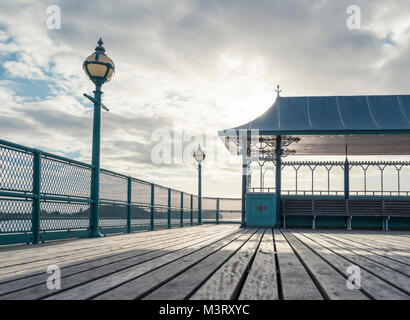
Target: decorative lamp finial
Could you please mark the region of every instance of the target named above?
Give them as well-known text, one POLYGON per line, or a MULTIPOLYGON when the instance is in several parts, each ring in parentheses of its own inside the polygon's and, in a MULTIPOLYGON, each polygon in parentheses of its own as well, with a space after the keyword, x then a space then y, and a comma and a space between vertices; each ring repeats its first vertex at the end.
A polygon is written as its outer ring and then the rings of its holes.
POLYGON ((277 89, 275 91, 277 94, 277 98, 281 97, 280 96, 280 92, 283 90, 280 90, 280 86, 278 85, 277 84, 277 89))
POLYGON ((100 38, 98 42, 97 41, 98 45, 95 49, 96 51, 100 51, 105 52, 105 48, 101 45, 103 45, 103 42, 101 38, 100 38))

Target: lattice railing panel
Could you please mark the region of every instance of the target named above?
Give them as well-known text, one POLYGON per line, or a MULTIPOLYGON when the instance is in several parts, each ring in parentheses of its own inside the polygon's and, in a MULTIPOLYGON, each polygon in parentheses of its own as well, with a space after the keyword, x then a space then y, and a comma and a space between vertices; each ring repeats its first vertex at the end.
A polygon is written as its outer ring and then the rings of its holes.
POLYGON ((202 197, 202 210, 214 210, 214 212, 217 208, 217 199, 215 198, 210 198, 202 197))
POLYGON ((28 200, 18 200, 0 199, 0 233, 23 232, 31 231, 32 209, 32 201, 28 200))
POLYGON ((171 190, 171 207, 176 208, 180 208, 181 206, 181 192, 175 190, 171 190))
POLYGON ((171 223, 174 224, 180 224, 180 210, 176 209, 172 208, 174 209, 171 209, 171 223))
POLYGON ((187 209, 190 209, 191 207, 191 195, 187 193, 183 193, 183 207, 187 209))
POLYGON ((227 199, 221 198, 220 201, 219 207, 220 211, 241 211, 242 207, 242 200, 240 199, 227 199))
POLYGON ((131 198, 133 203, 139 203, 150 204, 151 202, 151 184, 144 182, 133 180, 131 183, 131 198))
POLYGON ((134 225, 149 225, 150 223, 150 206, 148 205, 133 205, 131 208, 131 224, 134 225))
POLYGON ((198 210, 198 196, 194 195, 193 198, 193 209, 194 211, 198 210))
POLYGON ((127 216, 127 208, 125 205, 111 204, 104 204, 100 205, 100 226, 105 227, 111 227, 126 226, 127 222, 126 220, 127 216))
POLYGON ((168 206, 168 190, 167 188, 156 185, 155 184, 154 191, 154 201, 155 205, 166 206, 168 206))
POLYGON ((47 201, 40 203, 40 231, 49 230, 56 230, 79 229, 88 228, 89 224, 89 216, 90 208, 89 204, 47 201))
POLYGON ((53 159, 42 157, 41 160, 41 193, 46 194, 68 196, 82 197, 89 198, 90 196, 91 168, 84 167, 53 159))
POLYGON ((100 200, 123 201, 127 201, 127 192, 128 182, 126 178, 121 176, 116 176, 112 174, 105 172, 101 172, 100 177, 100 200))
POLYGON ((195 211, 194 209, 193 214, 193 221, 195 225, 198 221, 198 211, 195 211))
POLYGON ((191 211, 190 209, 184 209, 183 214, 183 219, 184 225, 188 224, 190 223, 191 211))
POLYGON ((27 192, 32 191, 33 183, 33 155, 24 151, 20 151, 6 147, 0 145, 0 190, 17 191, 25 191, 27 192))
POLYGON ((154 210, 154 221, 155 225, 163 225, 167 224, 168 218, 168 209, 163 207, 156 207, 154 210))

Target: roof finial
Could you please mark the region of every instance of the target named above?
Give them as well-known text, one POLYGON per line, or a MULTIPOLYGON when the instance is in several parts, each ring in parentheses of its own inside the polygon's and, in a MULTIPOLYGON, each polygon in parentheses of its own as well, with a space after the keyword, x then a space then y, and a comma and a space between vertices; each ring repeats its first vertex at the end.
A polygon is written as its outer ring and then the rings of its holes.
POLYGON ((277 94, 277 98, 281 97, 280 96, 280 92, 283 90, 280 90, 280 86, 278 85, 277 84, 277 89, 275 91, 277 94))

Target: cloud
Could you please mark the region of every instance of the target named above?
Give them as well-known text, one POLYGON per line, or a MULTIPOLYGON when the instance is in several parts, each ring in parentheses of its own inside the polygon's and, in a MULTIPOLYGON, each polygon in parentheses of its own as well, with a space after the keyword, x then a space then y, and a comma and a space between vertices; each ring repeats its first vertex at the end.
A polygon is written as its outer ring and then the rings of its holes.
POLYGON ((82 72, 82 62, 93 50, 99 37, 103 37, 106 53, 116 62, 116 73, 111 82, 103 86, 103 99, 111 112, 102 114, 102 163, 104 167, 192 192, 196 190, 196 165, 176 163, 157 167, 150 163, 151 135, 155 129, 181 129, 193 135, 204 133, 213 135, 207 146, 208 157, 204 164, 204 192, 209 195, 239 196, 240 192, 240 159, 230 156, 215 135, 218 130, 242 124, 261 114, 274 102, 273 84, 280 83, 284 95, 310 95, 408 93, 407 79, 410 75, 410 22, 407 18, 410 4, 399 0, 386 2, 366 0, 355 1, 362 11, 362 29, 349 31, 346 27, 348 1, 305 0, 285 1, 212 0, 174 1, 148 0, 133 2, 124 0, 110 1, 55 1, 3 0, 0 5, 0 132, 2 138, 68 155, 90 162, 91 149, 92 107, 81 95, 85 92, 89 93, 95 88, 82 72), (47 5, 61 6, 62 30, 46 29, 47 5), (216 155, 230 158, 230 163, 218 161, 216 155))

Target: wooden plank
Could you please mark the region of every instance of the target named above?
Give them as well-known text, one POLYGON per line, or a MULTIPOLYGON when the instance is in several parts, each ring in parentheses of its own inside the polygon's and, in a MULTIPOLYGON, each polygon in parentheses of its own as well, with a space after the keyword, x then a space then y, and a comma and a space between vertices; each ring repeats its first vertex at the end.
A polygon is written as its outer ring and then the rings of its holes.
MULTIPOLYGON (((357 248, 364 251, 364 255, 366 251, 373 255, 377 255, 383 259, 388 263, 393 261, 396 265, 404 265, 410 268, 410 259, 403 255, 406 252, 394 250, 383 250, 378 246, 376 246, 372 240, 369 240, 368 243, 362 244, 364 243, 356 238, 352 238, 345 234, 337 234, 337 239, 341 242, 351 247, 357 248)), ((334 236, 332 235, 326 234, 329 236, 334 236)), ((410 251, 408 254, 410 255, 410 251)))
MULTIPOLYGON (((110 243, 105 245, 106 249, 106 253, 97 251, 97 250, 88 249, 84 252, 90 252, 90 256, 98 256, 111 255, 113 251, 118 252, 121 250, 126 251, 128 247, 129 249, 133 249, 137 246, 142 245, 161 239, 165 241, 170 238, 175 237, 182 237, 187 234, 204 233, 204 231, 196 230, 196 231, 192 229, 188 232, 177 232, 179 231, 174 229, 168 231, 168 234, 163 234, 157 238, 154 232, 145 233, 146 238, 135 238, 127 239, 127 242, 123 245, 121 240, 123 237, 127 237, 130 235, 116 236, 110 237, 110 243)), ((54 251, 47 252, 46 258, 51 259, 60 257, 60 252, 60 251, 64 251, 62 247, 60 246, 53 248, 54 251)), ((27 257, 28 258, 23 259, 21 265, 28 264, 33 261, 35 262, 48 260, 40 257, 39 259, 27 257)), ((79 249, 79 250, 70 251, 69 254, 64 252, 61 256, 64 257, 69 256, 75 258, 76 253, 82 254, 83 251, 79 249)), ((99 239, 93 239, 96 244, 99 243, 99 239)), ((206 232, 212 232, 208 228, 206 232)), ((11 255, 15 254, 11 251, 11 255)), ((11 267, 15 267, 12 264, 11 267)), ((0 268, 4 270, 6 268, 0 268)), ((0 279, 0 284, 2 281, 0 279)), ((15 265, 18 266, 19 264, 15 265)))
POLYGON ((173 246, 173 250, 167 252, 161 256, 151 260, 112 274, 107 276, 101 277, 96 280, 90 281, 74 288, 56 294, 46 299, 52 299, 50 300, 88 299, 136 278, 164 265, 170 263, 204 247, 220 239, 221 235, 213 235, 207 240, 199 242, 195 240, 186 242, 182 245, 173 246))
MULTIPOLYGON (((171 234, 180 234, 197 232, 200 230, 194 230, 194 228, 187 228, 182 230, 174 229, 168 230, 159 234, 155 231, 136 234, 115 235, 109 237, 94 239, 89 239, 85 242, 81 240, 71 242, 66 244, 58 243, 56 245, 48 244, 49 245, 43 248, 44 244, 40 244, 33 249, 33 245, 25 246, 26 250, 20 250, 1 252, 0 267, 12 265, 16 265, 20 263, 29 263, 29 262, 42 260, 48 256, 57 254, 62 256, 71 254, 74 252, 96 251, 102 249, 107 250, 114 246, 119 246, 131 243, 135 244, 136 240, 143 242, 149 241, 149 239, 158 239, 167 237, 171 234)), ((206 228, 202 230, 207 230, 210 228, 206 228)))
MULTIPOLYGON (((224 237, 236 231, 228 231, 224 233, 220 232, 218 236, 214 234, 209 234, 202 236, 196 236, 192 235, 184 240, 165 248, 141 254, 131 258, 111 263, 78 273, 67 276, 66 277, 64 272, 61 281, 61 289, 66 290, 78 285, 85 284, 91 281, 98 281, 98 279, 112 275, 119 274, 125 274, 142 265, 149 265, 158 261, 162 261, 171 255, 176 252, 183 252, 184 249, 190 246, 192 247, 199 246, 214 241, 219 237, 224 237)), ((30 287, 26 289, 17 291, 6 295, 0 296, 0 299, 38 299, 50 295, 50 292, 44 282, 43 283, 30 287)), ((5 283, 6 286, 11 284, 5 283)), ((67 291, 63 291, 62 294, 67 291)))
POLYGON ((313 239, 321 239, 325 243, 327 248, 340 255, 344 257, 351 262, 356 265, 376 275, 390 284, 403 291, 408 295, 410 292, 410 278, 394 270, 379 264, 363 256, 354 253, 335 244, 333 240, 330 240, 319 233, 319 232, 314 234, 312 232, 313 239))
MULTIPOLYGON (((146 274, 98 296, 95 299, 99 300, 124 299, 124 300, 139 299, 148 293, 163 285, 168 281, 187 271, 199 262, 221 250, 232 242, 249 232, 249 230, 242 230, 242 231, 201 249, 189 255, 175 261, 158 269, 146 274)), ((175 299, 175 297, 168 291, 168 298, 175 299)), ((153 299, 153 297, 148 296, 148 299, 153 299)), ((185 294, 187 289, 185 288, 185 294)))
MULTIPOLYGON (((153 239, 167 238, 171 235, 163 233, 158 237, 151 232, 147 232, 144 237, 132 237, 132 235, 121 235, 113 236, 114 238, 110 237, 108 242, 106 238, 100 239, 93 239, 93 243, 89 243, 78 248, 73 248, 72 245, 68 246, 57 245, 57 246, 48 247, 38 252, 37 251, 28 250, 28 252, 9 252, 8 254, 10 258, 6 261, 0 262, 0 269, 10 266, 14 266, 32 263, 58 257, 73 256, 76 254, 81 254, 89 252, 94 254, 99 253, 104 254, 104 252, 109 252, 115 250, 132 246, 136 243, 146 243, 153 239)), ((190 229, 189 233, 194 233, 194 231, 190 229)), ((180 234, 183 234, 188 231, 185 231, 180 234)), ((176 234, 174 229, 174 234, 176 234)))
POLYGON ((359 237, 368 241, 370 240, 374 240, 383 244, 387 246, 388 247, 392 246, 391 247, 396 249, 399 250, 405 250, 407 251, 409 249, 408 244, 408 239, 406 238, 399 238, 399 236, 392 232, 380 231, 375 232, 363 231, 352 231, 352 235, 358 237, 359 237))
MULTIPOLYGON (((189 235, 182 238, 177 238, 173 240, 153 242, 152 246, 146 247, 143 249, 136 249, 132 251, 117 255, 97 259, 83 263, 68 266, 61 269, 62 275, 64 277, 77 274, 86 271, 107 265, 111 265, 111 269, 116 269, 114 263, 121 261, 121 265, 124 266, 124 263, 131 265, 136 263, 130 258, 134 258, 153 252, 161 253, 165 250, 172 249, 174 245, 183 243, 190 239, 203 239, 208 236, 209 238, 209 232, 202 235, 189 235)), ((45 269, 41 272, 29 277, 22 278, 12 281, 6 283, 0 284, 0 295, 35 286, 36 285, 44 286, 49 275, 45 273, 45 269)), ((226 233, 228 234, 236 231, 237 229, 232 230, 228 229, 224 232, 218 232, 222 235, 226 233)), ((145 255, 144 259, 148 259, 150 257, 145 255)), ((27 291, 21 295, 28 295, 27 291)), ((29 289, 33 291, 37 289, 29 289)))
MULTIPOLYGON (((54 264, 58 264, 60 267, 64 265, 86 260, 93 258, 111 254, 118 251, 115 246, 115 241, 113 241, 113 245, 110 249, 110 251, 107 251, 102 254, 99 252, 92 254, 88 251, 83 253, 82 251, 77 254, 65 255, 61 257, 54 258, 52 255, 47 259, 42 260, 30 263, 13 266, 6 268, 0 269, 0 278, 2 282, 4 282, 4 278, 13 275, 24 273, 31 272, 35 270, 41 270, 45 267, 54 264)), ((208 234, 212 234, 217 233, 217 230, 208 230, 209 231, 200 233, 196 232, 190 232, 189 235, 208 234)), ((135 250, 137 248, 141 248, 137 241, 127 249, 132 248, 135 250)), ((146 246, 147 244, 146 242, 141 245, 146 246)))
MULTIPOLYGON (((361 289, 374 299, 387 300, 405 300, 410 299, 408 295, 397 289, 371 273, 363 269, 361 271, 361 289)), ((291 230, 290 232, 297 238, 314 251, 346 277, 350 277, 346 270, 353 264, 350 261, 330 250, 326 246, 326 244, 319 240, 310 239, 312 235, 300 230, 291 230)))
POLYGON ((276 270, 274 254, 273 235, 271 229, 267 229, 264 234, 254 260, 252 264, 243 287, 238 300, 278 300, 279 298, 277 284, 276 270))
POLYGON ((361 234, 357 232, 353 233, 347 232, 339 232, 335 234, 352 239, 354 239, 366 244, 367 245, 371 245, 374 247, 378 247, 380 246, 386 249, 391 250, 405 251, 407 254, 410 248, 409 240, 404 241, 398 244, 397 244, 390 239, 383 237, 383 234, 379 236, 377 235, 373 235, 361 234))
POLYGON ((278 258, 283 298, 286 300, 319 300, 323 299, 322 295, 299 260, 286 240, 278 229, 274 229, 274 239, 278 258))
POLYGON ((356 254, 364 257, 375 262, 392 269, 402 273, 410 277, 410 267, 404 264, 374 253, 368 250, 362 249, 357 247, 354 242, 347 240, 340 239, 339 237, 328 233, 321 233, 321 236, 324 236, 330 239, 333 243, 350 251, 356 254))
POLYGON ((346 285, 346 279, 330 265, 316 254, 302 242, 287 231, 282 231, 282 233, 293 248, 298 254, 303 261, 305 265, 310 271, 311 275, 316 279, 316 283, 322 288, 322 293, 324 293, 327 299, 336 300, 366 300, 368 299, 361 291, 348 289, 346 285))
POLYGON ((236 253, 226 262, 192 295, 191 300, 230 300, 236 298, 235 295, 241 280, 244 276, 247 269, 258 248, 262 236, 265 230, 261 229, 254 233, 236 253))
MULTIPOLYGON (((73 238, 74 239, 65 239, 52 241, 48 241, 44 243, 39 243, 38 245, 26 244, 12 245, 4 246, 0 246, 0 257, 2 262, 7 252, 11 251, 15 253, 30 254, 40 253, 52 247, 54 248, 60 246, 64 249, 73 249, 96 245, 95 244, 95 238, 81 238, 77 239, 73 238)), ((162 230, 156 230, 152 232, 148 231, 129 234, 119 234, 109 235, 97 239, 101 245, 111 241, 112 238, 126 237, 131 239, 134 238, 144 237, 144 235, 155 233, 158 237, 176 229, 164 229, 162 230)), ((193 226, 196 228, 203 228, 204 224, 200 226, 193 226)))
POLYGON ((229 259, 256 231, 255 229, 246 229, 247 232, 240 237, 231 242, 226 246, 195 265, 174 279, 168 282, 145 297, 143 299, 158 300, 168 300, 172 299, 179 300, 189 298, 193 292, 205 282, 212 274, 214 272, 229 259))
MULTIPOLYGON (((107 252, 104 254, 89 254, 88 259, 82 259, 78 261, 74 258, 64 262, 59 261, 58 265, 62 267, 81 264, 85 263, 89 261, 97 260, 106 257, 111 257, 129 252, 135 251, 137 249, 144 248, 147 246, 147 242, 143 242, 138 239, 134 239, 138 242, 131 243, 129 248, 117 248, 119 249, 112 252, 107 252)), ((40 274, 44 274, 44 267, 35 268, 31 265, 26 273, 24 267, 21 272, 14 272, 13 268, 11 268, 11 273, 0 276, 0 284, 4 282, 8 282, 12 280, 18 280, 16 279, 26 278, 33 275, 40 274)), ((197 234, 197 232, 189 232, 191 233, 173 234, 169 234, 165 239, 163 235, 158 240, 154 238, 152 239, 148 239, 150 243, 149 247, 152 245, 157 245, 158 243, 169 242, 170 239, 175 240, 183 239, 185 237, 193 234, 197 234)), ((112 242, 115 244, 117 239, 118 238, 112 238, 112 242)), ((210 231, 202 232, 202 234, 206 234, 210 231)), ((47 262, 44 262, 45 265, 51 265, 47 262)), ((52 259, 54 256, 50 255, 49 259, 52 259)))

